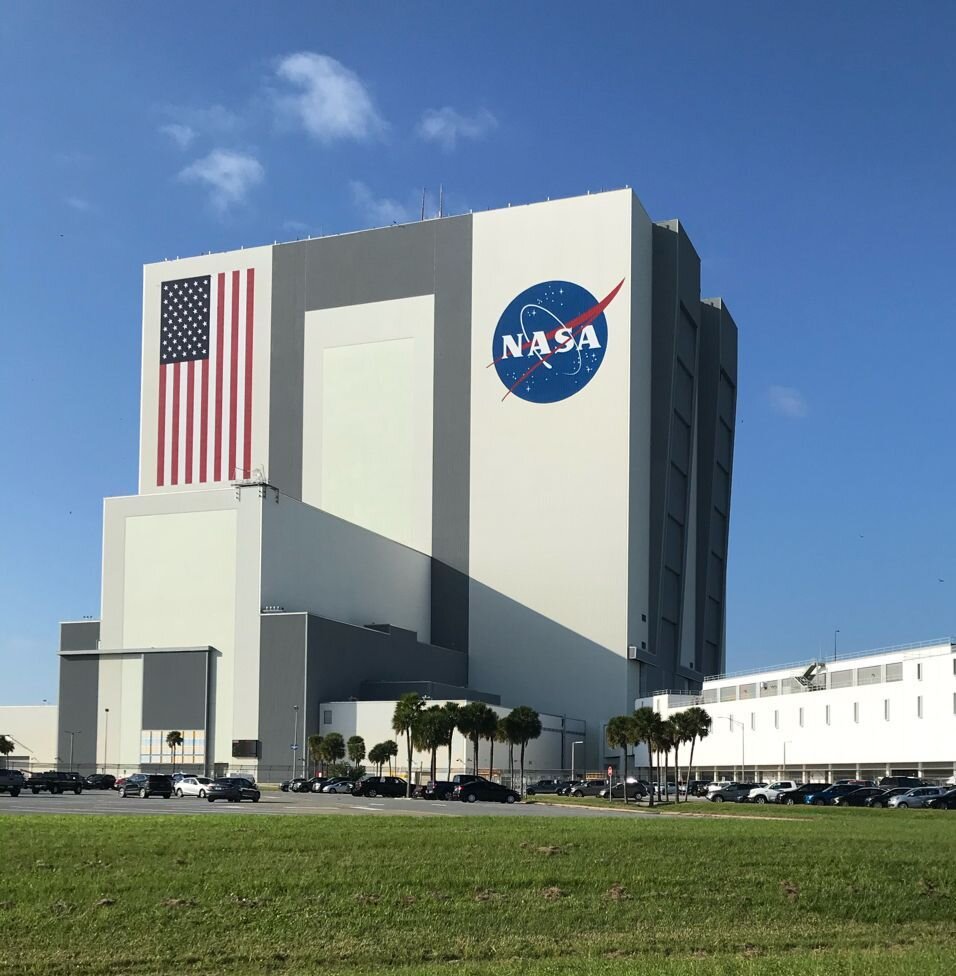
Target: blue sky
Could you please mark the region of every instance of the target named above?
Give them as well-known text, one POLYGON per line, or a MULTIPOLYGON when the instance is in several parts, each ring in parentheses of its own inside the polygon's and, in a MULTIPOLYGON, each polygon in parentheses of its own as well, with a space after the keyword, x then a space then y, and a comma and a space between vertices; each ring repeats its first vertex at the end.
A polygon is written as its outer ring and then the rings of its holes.
POLYGON ((0 417, 5 442, 0 575, 0 702, 55 699, 57 620, 99 615, 101 498, 136 492, 141 265, 152 260, 381 224, 415 215, 422 187, 444 183, 449 211, 479 209, 630 184, 654 219, 682 218, 703 260, 703 292, 724 296, 740 327, 740 381, 728 600, 728 668, 795 660, 832 649, 835 628, 844 651, 952 634, 956 591, 952 364, 956 350, 952 312, 956 68, 950 51, 956 8, 947 4, 473 4, 166 3, 152 8, 119 3, 6 5, 0 28, 0 112, 3 138, 0 417))

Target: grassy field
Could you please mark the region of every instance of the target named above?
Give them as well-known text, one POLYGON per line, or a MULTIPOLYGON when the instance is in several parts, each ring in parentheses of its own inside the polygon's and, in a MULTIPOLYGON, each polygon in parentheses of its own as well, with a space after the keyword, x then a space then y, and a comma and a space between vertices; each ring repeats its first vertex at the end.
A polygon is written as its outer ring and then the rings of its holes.
POLYGON ((0 972, 3 976, 123 974, 396 973, 532 974, 771 974, 952 974, 956 968, 956 816, 918 811, 894 813, 834 809, 797 822, 756 817, 744 819, 667 817, 606 819, 257 817, 0 817, 0 972))

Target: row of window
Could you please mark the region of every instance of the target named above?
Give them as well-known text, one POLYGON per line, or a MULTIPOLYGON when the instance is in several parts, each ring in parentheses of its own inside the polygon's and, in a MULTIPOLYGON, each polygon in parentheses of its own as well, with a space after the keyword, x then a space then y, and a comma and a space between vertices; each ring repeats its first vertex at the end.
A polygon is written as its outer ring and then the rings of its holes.
POLYGON ((166 738, 170 730, 142 730, 141 735, 140 761, 142 765, 164 763, 202 764, 205 760, 205 730, 180 730, 183 742, 179 745, 171 748, 167 743, 166 738))
MULTIPOLYGON (((924 716, 923 697, 917 696, 915 703, 915 717, 921 720, 924 716)), ((883 699, 883 716, 885 721, 891 721, 891 699, 883 699)), ((799 727, 805 727, 805 707, 799 707, 797 711, 797 719, 799 727)), ((824 721, 826 725, 831 725, 832 705, 826 704, 824 710, 824 721)), ((853 721, 858 724, 860 720, 860 702, 853 702, 853 721)), ((774 710, 773 716, 774 730, 780 730, 780 710, 774 710)), ((750 729, 754 732, 757 728, 757 716, 756 712, 750 712, 750 729)), ((731 731, 734 725, 741 725, 731 714, 727 716, 731 731)), ((956 717, 956 693, 953 693, 953 713, 956 717)))

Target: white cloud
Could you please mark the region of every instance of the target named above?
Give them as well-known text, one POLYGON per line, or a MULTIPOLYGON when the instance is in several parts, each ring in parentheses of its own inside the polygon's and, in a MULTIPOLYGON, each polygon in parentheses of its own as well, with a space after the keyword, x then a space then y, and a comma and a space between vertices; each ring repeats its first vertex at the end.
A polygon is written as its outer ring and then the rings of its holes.
POLYGON ((807 416, 809 409, 807 402, 803 396, 797 389, 783 386, 770 386, 768 393, 771 405, 776 411, 786 417, 799 419, 807 416))
POLYGON ((170 123, 160 127, 159 131, 170 138, 180 149, 186 149, 194 140, 197 134, 196 130, 192 126, 181 123, 170 123))
POLYGON ((256 158, 248 154, 216 148, 206 156, 185 167, 179 174, 179 179, 184 182, 200 183, 210 190, 212 203, 219 211, 225 211, 231 206, 242 202, 252 188, 262 182, 264 175, 264 168, 256 158))
POLYGON ((478 140, 498 126, 497 118, 488 110, 482 109, 472 116, 464 115, 447 106, 440 109, 429 109, 423 115, 417 127, 418 135, 427 141, 437 142, 446 152, 454 149, 459 139, 478 140))
POLYGON ((276 99, 280 109, 296 120, 311 135, 324 143, 340 139, 368 140, 383 133, 386 125, 376 109, 366 86, 356 74, 331 57, 311 52, 299 52, 285 57, 279 62, 276 71, 277 76, 298 91, 293 94, 279 94, 276 99))
POLYGON ((412 208, 390 198, 375 196, 367 185, 360 181, 350 181, 350 188, 354 202, 365 218, 371 225, 380 226, 410 222, 413 218, 412 208))

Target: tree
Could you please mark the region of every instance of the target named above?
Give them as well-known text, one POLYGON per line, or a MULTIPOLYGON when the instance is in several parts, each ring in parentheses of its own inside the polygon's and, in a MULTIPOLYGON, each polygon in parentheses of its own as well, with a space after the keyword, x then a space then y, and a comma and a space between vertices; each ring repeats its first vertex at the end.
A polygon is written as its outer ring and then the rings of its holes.
POLYGON ((171 751, 171 757, 173 769, 175 770, 175 750, 183 745, 184 740, 181 731, 175 730, 167 733, 165 742, 171 751))
POLYGON ((10 738, 5 735, 0 735, 0 754, 4 759, 4 765, 6 765, 6 759, 15 749, 14 743, 10 738))
POLYGON ((693 757, 696 741, 704 739, 708 736, 712 726, 712 718, 706 710, 698 706, 693 706, 683 711, 685 728, 685 732, 691 745, 687 778, 689 782, 693 764, 693 757))
MULTIPOLYGON (((619 715, 609 719, 606 728, 606 737, 608 745, 622 750, 623 762, 623 784, 624 802, 627 803, 627 759, 628 749, 634 741, 634 720, 631 716, 619 715)), ((614 786, 609 779, 608 787, 610 792, 614 786)))
POLYGON ((383 765, 388 761, 390 754, 388 744, 384 742, 375 745, 369 750, 367 758, 373 764, 377 767, 377 774, 381 775, 383 765))
POLYGON ((633 740, 635 744, 645 743, 648 748, 648 753, 651 788, 649 803, 650 807, 654 805, 654 770, 653 753, 658 747, 660 733, 661 715, 648 706, 643 706, 635 711, 633 718, 633 740))
MULTIPOLYGON (((666 801, 669 794, 667 793, 669 757, 671 750, 675 751, 675 757, 679 742, 679 730, 670 717, 662 721, 659 740, 664 754, 664 772, 663 797, 666 801)), ((675 773, 675 796, 677 787, 677 777, 675 773)))
POLYGON ((539 713, 529 706, 523 705, 512 710, 509 716, 516 744, 520 745, 520 769, 522 793, 524 789, 525 767, 525 753, 528 742, 537 739, 542 734, 542 725, 539 713))
MULTIPOLYGON (((677 790, 675 797, 676 802, 680 802, 679 782, 680 778, 679 755, 679 747, 690 741, 690 731, 686 711, 681 711, 673 714, 669 720, 674 727, 675 775, 677 790)), ((689 778, 685 776, 685 787, 689 778)))
POLYGON ((392 774, 392 759, 398 756, 398 744, 393 740, 387 740, 383 743, 384 755, 389 767, 389 773, 392 774))
POLYGON ((442 707, 438 705, 433 705, 419 713, 412 730, 413 743, 416 750, 430 753, 430 776, 432 781, 437 780, 437 749, 445 744, 447 717, 442 707))
MULTIPOLYGON (((499 717, 495 735, 495 741, 502 744, 509 744, 508 728, 504 717, 499 717)), ((509 772, 513 780, 513 745, 510 748, 510 761, 509 772)))
POLYGON ((446 746, 448 751, 448 771, 447 780, 451 780, 453 737, 457 727, 458 715, 460 711, 460 706, 455 702, 446 702, 442 707, 442 727, 444 734, 442 745, 446 746))
POLYGON ((337 732, 330 732, 323 737, 320 748, 321 754, 323 761, 330 764, 339 762, 346 756, 346 745, 343 736, 337 732))
POLYGON ((457 721, 459 730, 472 742, 473 750, 473 772, 478 775, 478 765, 479 743, 481 739, 487 739, 496 732, 498 716, 485 702, 473 701, 468 703, 459 710, 457 721))
POLYGON ((322 762, 322 751, 321 747, 323 739, 323 736, 319 734, 313 734, 308 737, 307 746, 313 765, 313 775, 315 775, 317 765, 322 762))
POLYGON ((514 746, 518 743, 517 728, 510 713, 499 720, 499 726, 503 737, 502 741, 507 742, 509 749, 509 766, 510 784, 513 789, 514 777, 514 746))
POLYGON ((367 756, 365 741, 363 737, 356 735, 352 735, 347 741, 346 747, 349 760, 356 765, 360 764, 367 756))
POLYGON ((416 692, 409 692, 402 696, 396 703, 392 721, 392 729, 398 734, 404 734, 406 738, 407 754, 407 773, 406 794, 407 798, 411 798, 412 782, 412 754, 413 750, 412 731, 420 713, 424 706, 424 700, 421 695, 416 692))

